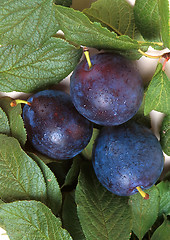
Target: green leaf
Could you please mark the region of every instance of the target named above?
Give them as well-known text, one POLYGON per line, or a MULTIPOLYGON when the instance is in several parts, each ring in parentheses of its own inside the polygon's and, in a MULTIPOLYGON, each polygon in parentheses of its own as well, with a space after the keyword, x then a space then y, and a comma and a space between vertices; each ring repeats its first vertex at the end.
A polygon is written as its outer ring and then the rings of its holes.
POLYGON ((0 199, 0 204, 6 203, 0 199))
POLYGON ((93 133, 90 141, 86 147, 81 153, 83 156, 89 160, 91 160, 92 156, 93 145, 95 140, 99 133, 99 129, 93 128, 93 133))
POLYGON ((26 131, 24 127, 24 123, 22 118, 21 115, 22 113, 21 104, 19 104, 15 107, 11 107, 10 104, 12 100, 11 98, 7 97, 2 97, 4 98, 0 98, 0 105, 7 115, 9 121, 11 136, 15 137, 20 143, 23 147, 25 145, 27 138, 27 136, 26 131))
POLYGON ((0 134, 0 198, 4 201, 11 202, 9 201, 28 199, 33 199, 42 201, 46 201, 46 187, 42 172, 35 162, 22 150, 18 142, 15 138, 6 136, 7 135, 0 134))
POLYGON ((125 35, 119 36, 118 37, 116 33, 110 31, 106 28, 101 26, 101 24, 96 22, 92 23, 86 15, 79 11, 70 8, 59 6, 55 6, 56 16, 56 18, 60 25, 61 30, 64 32, 66 39, 78 45, 84 45, 88 47, 91 47, 101 49, 118 49, 122 50, 133 49, 137 49, 140 47, 139 46, 138 42, 125 35))
POLYGON ((146 40, 151 41, 160 41, 160 21, 158 7, 158 1, 152 0, 136 0, 134 8, 134 13, 135 21, 136 25, 143 36, 146 40))
POLYGON ((58 23, 56 22, 55 15, 53 7, 53 0, 39 0, 35 1, 33 0, 29 0, 23 3, 23 0, 15 0, 11 1, 7 0, 0 3, 0 44, 3 45, 19 44, 23 45, 26 44, 31 45, 38 46, 48 40, 51 36, 57 32, 58 28, 58 23))
POLYGON ((160 227, 158 227, 154 233, 151 238, 151 240, 168 240, 170 235, 170 221, 166 219, 165 219, 163 223, 160 227))
POLYGON ((81 226, 80 223, 77 213, 77 206, 75 202, 75 192, 68 192, 70 193, 66 193, 64 199, 62 211, 62 217, 63 227, 67 230, 68 230, 70 234, 74 240, 86 240, 81 226))
POLYGON ((170 115, 168 115, 164 117, 161 128, 160 133, 160 142, 163 150, 166 154, 170 156, 170 115))
POLYGON ((47 195, 47 206, 52 210, 55 215, 58 214, 61 207, 62 199, 61 191, 60 190, 59 185, 56 178, 54 174, 50 169, 39 157, 32 153, 29 153, 29 156, 37 163, 40 168, 42 172, 46 183, 47 195))
POLYGON ((5 134, 10 135, 10 128, 8 119, 6 114, 2 109, 1 107, 0 109, 0 133, 1 133, 5 134))
POLYGON ((82 50, 75 47, 62 39, 53 37, 49 41, 45 42, 41 48, 34 50, 31 46, 25 45, 24 46, 14 45, 0 48, 0 87, 1 91, 5 91, 8 92, 12 91, 31 92, 35 91, 41 88, 45 88, 51 84, 56 84, 66 77, 75 67, 79 61, 82 54, 82 50))
POLYGON ((161 34, 164 45, 164 47, 170 48, 170 21, 169 4, 169 0, 158 0, 158 7, 160 16, 160 20, 158 21, 160 21, 161 29, 161 34))
POLYGON ((158 191, 159 189, 160 197, 160 201, 159 214, 160 216, 164 214, 166 215, 170 215, 170 182, 168 181, 163 181, 158 184, 157 185, 158 191))
POLYGON ((87 240, 114 240, 125 240, 129 239, 130 234, 132 226, 132 222, 131 209, 128 203, 128 197, 120 197, 113 194, 104 188, 97 179, 91 166, 91 162, 87 162, 82 165, 78 184, 76 191, 76 200, 78 216, 85 236, 87 240))
POLYGON ((140 240, 142 239, 145 234, 155 222, 158 216, 159 206, 159 193, 158 189, 154 186, 153 187, 146 191, 149 195, 149 199, 147 200, 143 199, 139 193, 135 194, 130 197, 130 201, 132 209, 133 217, 133 227, 132 229, 133 231, 140 240))
POLYGON ((62 228, 60 219, 55 217, 47 206, 40 202, 32 201, 18 201, 13 203, 1 204, 0 207, 0 225, 3 225, 8 235, 11 240, 28 240, 32 239, 41 240, 70 240, 72 239, 67 231, 62 228))
POLYGON ((146 92, 144 114, 147 115, 151 110, 155 110, 166 114, 170 114, 170 93, 169 95, 170 89, 170 81, 165 73, 162 69, 162 65, 160 62, 157 67, 156 71, 150 83, 146 92))
POLYGON ((86 9, 83 11, 92 21, 99 22, 103 25, 102 26, 106 27, 112 31, 113 31, 119 35, 127 35, 133 39, 139 38, 140 34, 137 30, 134 19, 133 10, 132 6, 125 0, 99 0, 95 2, 94 2, 89 9, 86 9))

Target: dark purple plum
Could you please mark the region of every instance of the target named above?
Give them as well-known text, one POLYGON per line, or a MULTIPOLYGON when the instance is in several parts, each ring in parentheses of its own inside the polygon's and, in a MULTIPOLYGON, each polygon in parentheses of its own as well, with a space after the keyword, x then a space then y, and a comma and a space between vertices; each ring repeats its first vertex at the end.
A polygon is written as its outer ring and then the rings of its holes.
POLYGON ((140 187, 142 189, 147 189, 151 187, 157 181, 161 174, 163 169, 164 163, 164 159, 161 147, 159 142, 151 130, 147 128, 136 123, 128 123, 117 126, 107 127, 103 127, 96 140, 94 145, 93 152, 93 166, 97 177, 104 187, 113 193, 117 195, 124 196, 128 196, 136 193, 137 191, 136 187, 140 187))
POLYGON ((28 138, 36 150, 52 158, 57 159, 69 159, 80 153, 86 146, 90 140, 92 133, 92 123, 78 113, 73 104, 70 95, 64 92, 55 90, 45 90, 37 93, 30 97, 27 101, 31 103, 31 106, 25 105, 23 109, 23 117, 28 137, 28 138))
POLYGON ((134 64, 132 61, 128 60, 121 56, 110 53, 100 53, 91 57, 92 68, 91 66, 90 70, 86 59, 80 62, 76 68, 71 76, 70 81, 70 93, 73 103, 78 111, 85 117, 91 121, 97 124, 101 125, 110 126, 122 124, 130 119, 135 115, 139 108, 141 104, 143 97, 143 82, 141 77, 134 64))

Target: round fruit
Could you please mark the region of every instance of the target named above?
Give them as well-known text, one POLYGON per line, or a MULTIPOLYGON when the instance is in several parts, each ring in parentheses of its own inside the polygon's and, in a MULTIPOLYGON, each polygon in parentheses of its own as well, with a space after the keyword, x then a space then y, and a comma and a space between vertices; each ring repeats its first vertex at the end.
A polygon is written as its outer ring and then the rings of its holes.
POLYGON ((69 159, 80 153, 86 146, 90 140, 92 133, 92 124, 85 118, 79 114, 72 103, 71 98, 67 93, 55 90, 45 90, 37 93, 29 98, 30 105, 25 105, 23 109, 23 117, 28 137, 34 147, 40 152, 52 158, 57 159, 69 159))
POLYGON ((104 127, 101 131, 96 140, 93 151, 93 166, 97 177, 104 187, 113 193, 117 195, 124 196, 128 196, 133 194, 137 192, 136 187, 141 187, 141 189, 148 189, 157 181, 160 176, 163 169, 164 163, 164 159, 161 147, 159 142, 151 130, 143 126, 139 125, 135 123, 128 123, 115 127, 104 127))
POLYGON ((132 118, 138 110, 141 104, 143 97, 143 83, 141 77, 135 67, 133 63, 121 56, 110 53, 101 53, 91 57, 92 66, 90 69, 86 60, 86 59, 79 63, 71 76, 70 87, 70 94, 72 98, 73 103, 78 111, 85 117, 96 124, 109 126, 122 124, 132 118))

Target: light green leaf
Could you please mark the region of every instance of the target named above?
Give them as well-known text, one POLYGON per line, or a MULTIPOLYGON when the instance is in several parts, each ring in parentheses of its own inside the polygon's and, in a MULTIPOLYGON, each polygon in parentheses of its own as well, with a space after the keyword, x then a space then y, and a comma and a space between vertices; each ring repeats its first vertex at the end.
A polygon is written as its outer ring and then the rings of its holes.
POLYGON ((10 201, 26 199, 32 199, 39 200, 45 202, 46 200, 46 187, 42 172, 35 162, 22 150, 18 142, 15 138, 6 136, 7 135, 0 134, 0 198, 4 201, 10 202, 10 201))
POLYGON ((46 183, 47 195, 47 206, 52 210, 55 215, 58 214, 61 207, 62 199, 61 191, 60 190, 59 185, 56 178, 54 174, 46 164, 36 155, 32 153, 29 153, 29 156, 37 163, 40 168, 42 172, 46 183))
POLYGON ((166 154, 170 156, 170 115, 168 115, 164 117, 160 131, 160 142, 163 150, 166 154))
POLYGON ((68 230, 71 235, 72 236, 74 240, 86 240, 81 226, 80 223, 77 213, 77 206, 75 202, 75 192, 70 192, 65 194, 64 199, 62 211, 62 215, 63 227, 68 230))
POLYGON ((120 197, 113 194, 104 188, 97 179, 91 166, 91 162, 87 162, 82 165, 78 184, 76 191, 76 200, 78 216, 85 236, 87 240, 121 240, 127 240, 129 239, 132 226, 132 219, 130 206, 128 204, 128 197, 120 197))
POLYGON ((159 214, 160 216, 164 214, 166 215, 170 215, 170 182, 168 181, 163 182, 163 181, 158 184, 157 185, 158 191, 159 189, 160 197, 160 201, 159 214))
POLYGON ((6 203, 4 202, 3 202, 0 198, 0 204, 6 203))
POLYGON ((125 35, 120 36, 118 37, 116 33, 112 32, 111 32, 106 28, 101 26, 101 24, 96 22, 92 23, 86 15, 79 11, 70 8, 59 6, 55 6, 56 16, 56 18, 59 23, 61 30, 64 32, 66 39, 78 45, 84 45, 88 47, 92 47, 100 49, 118 49, 123 50, 136 49, 140 48, 138 42, 125 35))
POLYGON ((136 0, 135 3, 134 10, 135 22, 139 30, 145 39, 149 41, 160 41, 160 21, 158 7, 158 1, 152 0, 136 0))
POLYGON ((47 206, 40 202, 32 201, 18 201, 13 203, 1 204, 0 207, 0 225, 4 227, 8 235, 11 240, 72 240, 68 232, 62 228, 60 219, 55 217, 47 206))
POLYGON ((160 20, 158 21, 160 21, 161 29, 161 34, 164 45, 164 47, 170 48, 170 17, 169 4, 169 0, 158 0, 158 7, 160 16, 160 20))
POLYGON ((6 114, 2 109, 1 107, 0 109, 0 133, 1 133, 5 134, 10 135, 10 128, 8 119, 6 114))
POLYGON ((90 141, 86 147, 81 153, 83 156, 89 160, 91 160, 92 156, 93 145, 95 140, 97 137, 99 133, 99 129, 95 128, 93 128, 93 133, 90 141))
POLYGON ((146 191, 149 195, 149 199, 147 200, 143 199, 141 195, 138 193, 130 197, 130 203, 132 208, 133 218, 133 227, 132 229, 133 231, 139 239, 140 240, 142 239, 145 234, 155 222, 158 216, 159 206, 159 193, 158 189, 154 186, 153 187, 146 191))
POLYGON ((151 240, 168 240, 170 235, 170 221, 166 219, 165 219, 162 225, 156 229, 156 230, 153 234, 151 238, 151 240))
POLYGON ((31 0, 25 1, 19 0, 15 0, 11 1, 7 0, 0 3, 0 44, 3 45, 19 44, 23 45, 26 44, 33 45, 37 47, 48 39, 57 32, 58 28, 58 24, 56 21, 53 6, 53 0, 36 0, 38 1, 31 0))
POLYGON ((166 114, 170 114, 170 93, 169 95, 170 89, 170 80, 162 69, 162 65, 160 62, 157 67, 156 71, 150 83, 146 92, 144 114, 147 115, 151 110, 155 110, 166 114))
POLYGON ((30 46, 26 45, 22 46, 14 45, 0 48, 0 90, 8 92, 12 91, 31 92, 38 90, 40 88, 45 88, 51 84, 55 84, 59 82, 67 76, 75 67, 79 61, 82 54, 82 50, 75 47, 62 39, 56 38, 52 38, 48 41, 40 48, 35 50, 30 46))
POLYGON ((27 138, 27 136, 26 131, 24 127, 24 123, 22 118, 21 115, 22 113, 21 104, 19 104, 15 107, 11 107, 10 104, 12 100, 11 98, 7 97, 2 97, 4 98, 0 98, 0 105, 7 115, 9 121, 10 129, 11 136, 15 137, 20 143, 23 147, 25 145, 27 138))
POLYGON ((134 19, 133 10, 132 6, 125 0, 99 0, 95 2, 94 2, 89 9, 85 9, 83 12, 93 21, 99 22, 103 25, 102 26, 106 27, 112 31, 113 31, 119 35, 127 35, 133 39, 139 38, 140 34, 137 30, 134 19))

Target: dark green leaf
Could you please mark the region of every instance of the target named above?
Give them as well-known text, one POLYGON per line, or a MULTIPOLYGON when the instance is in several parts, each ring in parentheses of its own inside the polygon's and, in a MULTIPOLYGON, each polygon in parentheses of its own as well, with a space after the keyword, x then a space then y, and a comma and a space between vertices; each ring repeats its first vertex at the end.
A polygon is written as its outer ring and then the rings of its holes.
POLYGON ((10 128, 8 119, 6 114, 2 109, 1 107, 0 109, 0 133, 1 133, 5 134, 10 135, 10 128))
POLYGON ((18 201, 13 203, 1 204, 0 207, 0 225, 3 225, 8 235, 11 240, 66 240, 70 240, 72 239, 69 234, 66 230, 62 229, 60 220, 53 215, 49 208, 40 202, 32 201, 18 201))
POLYGON ((72 0, 54 0, 54 3, 57 5, 62 5, 63 6, 70 7, 72 3, 72 0))
POLYGON ((143 199, 141 195, 138 193, 130 197, 130 202, 132 207, 133 217, 133 227, 132 229, 133 231, 140 240, 142 239, 145 234, 155 222, 158 216, 159 206, 159 193, 158 189, 154 186, 153 187, 146 191, 149 195, 149 199, 147 200, 143 199))
POLYGON ((55 175, 60 186, 61 187, 62 187, 65 181, 65 179, 67 175, 69 170, 70 170, 72 163, 72 159, 64 161, 62 161, 64 160, 52 162, 48 164, 48 166, 52 171, 55 175))
POLYGON ((26 44, 33 45, 37 47, 44 42, 58 30, 58 24, 55 19, 55 15, 53 7, 53 0, 36 0, 38 1, 30 0, 29 1, 15 0, 11 1, 7 0, 0 3, 0 42, 2 45, 19 44, 23 45, 26 44))
POLYGON ((160 21, 158 7, 158 1, 152 0, 136 0, 135 4, 134 9, 135 22, 138 28, 145 39, 149 41, 160 41, 160 21))
POLYGON ((170 115, 168 115, 164 117, 161 128, 160 133, 160 142, 163 150, 166 154, 170 156, 170 115))
POLYGON ((33 199, 42 201, 46 201, 46 187, 42 172, 35 162, 22 150, 18 142, 15 138, 6 136, 7 135, 0 134, 0 198, 5 201, 9 202, 10 201, 26 199, 33 199))
POLYGON ((139 39, 140 35, 136 28, 134 19, 133 10, 132 6, 125 0, 99 0, 95 2, 94 2, 89 9, 85 9, 83 12, 93 21, 95 22, 99 22, 103 25, 102 26, 106 27, 112 31, 113 31, 119 35, 127 35, 133 39, 139 39))
POLYGON ((96 138, 99 133, 99 130, 95 128, 93 128, 93 133, 91 139, 89 143, 86 147, 82 152, 82 155, 89 160, 91 160, 92 156, 92 151, 94 142, 96 138))
POLYGON ((170 80, 162 69, 162 65, 160 62, 157 67, 156 71, 150 83, 146 92, 145 100, 145 104, 144 113, 146 116, 152 110, 154 110, 168 114, 170 114, 170 93, 169 95, 170 89, 170 80))
MULTIPOLYGON (((114 50, 114 52, 119 54, 127 58, 128 59, 133 60, 137 60, 141 58, 142 56, 141 52, 140 54, 138 50, 139 49, 132 49, 128 50, 114 50)), ((145 52, 147 51, 148 47, 149 46, 141 46, 140 49, 145 52)))
POLYGON ((116 33, 112 32, 111 32, 106 28, 101 26, 101 24, 96 22, 92 23, 86 15, 79 11, 70 8, 59 6, 55 6, 56 14, 57 21, 59 22, 61 30, 64 32, 66 39, 79 45, 85 45, 85 46, 97 48, 102 49, 118 49, 122 50, 133 49, 138 49, 139 45, 137 41, 133 40, 129 37, 124 35, 118 37, 116 33))
POLYGON ((131 121, 131 120, 136 122, 149 128, 151 128, 151 120, 149 114, 146 116, 144 114, 144 102, 145 104, 144 98, 142 102, 142 103, 138 111, 135 115, 130 121, 131 121))
POLYGON ((159 214, 160 216, 164 214, 166 215, 170 215, 170 183, 169 181, 163 182, 163 181, 158 184, 157 185, 158 191, 159 189, 160 197, 160 201, 159 214))
POLYGON ((10 104, 12 100, 11 98, 7 97, 2 97, 4 98, 0 98, 0 105, 7 115, 9 121, 10 127, 11 136, 15 137, 20 143, 23 147, 25 145, 27 138, 27 136, 26 131, 24 127, 24 123, 22 118, 21 115, 22 113, 21 104, 19 104, 15 107, 11 107, 10 104))
POLYGON ((58 214, 59 211, 61 207, 62 199, 61 192, 59 186, 59 185, 56 178, 54 174, 49 168, 39 157, 32 153, 29 153, 29 156, 37 163, 40 168, 42 172, 46 183, 47 195, 47 206, 52 210, 55 215, 58 214))
POLYGON ((169 0, 158 0, 158 5, 160 17, 160 21, 159 19, 161 26, 161 34, 164 45, 164 47, 170 48, 170 21, 169 4, 169 0))
POLYGON ((132 219, 130 206, 128 204, 128 197, 120 197, 113 194, 104 188, 97 179, 91 166, 91 162, 87 162, 82 165, 78 184, 76 191, 76 200, 78 216, 85 236, 87 240, 114 240, 125 240, 129 239, 132 226, 132 219))
POLYGON ((78 177, 80 170, 80 164, 82 160, 79 154, 78 156, 77 156, 73 158, 73 162, 65 178, 65 181, 62 187, 62 188, 66 186, 70 186, 74 187, 75 185, 76 184, 77 184, 78 177))
POLYGON ((154 233, 151 238, 151 240, 168 240, 170 236, 170 221, 166 219, 165 219, 163 223, 160 227, 158 227, 154 233))
POLYGON ((65 195, 63 204, 62 215, 63 227, 68 230, 71 235, 72 236, 74 240, 86 240, 81 226, 79 220, 77 213, 77 206, 75 202, 75 192, 70 192, 65 195))
POLYGON ((59 82, 67 76, 75 67, 79 61, 82 54, 82 50, 75 47, 62 39, 52 37, 49 41, 45 42, 43 46, 35 51, 31 46, 26 45, 22 46, 14 45, 0 48, 0 85, 1 91, 7 91, 5 92, 13 91, 30 92, 35 91, 40 88, 44 88, 51 84, 55 84, 59 82))

